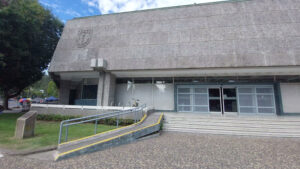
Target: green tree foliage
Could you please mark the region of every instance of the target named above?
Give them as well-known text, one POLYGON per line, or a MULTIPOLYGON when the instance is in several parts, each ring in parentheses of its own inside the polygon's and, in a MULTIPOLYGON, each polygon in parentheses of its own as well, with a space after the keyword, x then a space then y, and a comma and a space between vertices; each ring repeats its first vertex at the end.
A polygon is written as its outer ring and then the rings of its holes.
POLYGON ((47 67, 50 61, 62 31, 63 25, 57 18, 53 16, 49 10, 45 9, 39 4, 37 0, 13 0, 7 5, 0 8, 0 84, 0 88, 3 92, 5 98, 4 103, 4 107, 7 108, 7 102, 9 98, 18 96, 24 89, 42 78, 43 72, 47 67))
POLYGON ((48 84, 47 93, 48 96, 51 96, 58 97, 58 90, 56 85, 54 81, 50 81, 48 84))

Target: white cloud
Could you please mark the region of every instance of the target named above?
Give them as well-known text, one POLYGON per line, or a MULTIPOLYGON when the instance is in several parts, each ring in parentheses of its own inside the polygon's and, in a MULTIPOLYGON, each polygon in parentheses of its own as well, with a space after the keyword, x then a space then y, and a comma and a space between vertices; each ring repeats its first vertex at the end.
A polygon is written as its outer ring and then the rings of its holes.
POLYGON ((94 10, 90 8, 88 8, 88 10, 90 13, 94 13, 94 10))
POLYGON ((44 2, 45 1, 40 1, 41 4, 47 7, 49 7, 55 9, 59 7, 57 4, 44 2))
POLYGON ((72 16, 79 17, 81 16, 81 14, 71 9, 68 9, 64 12, 67 14, 72 16))
POLYGON ((80 0, 83 2, 87 4, 88 6, 93 7, 97 7, 102 14, 113 13, 123 12, 128 11, 132 11, 146 9, 157 8, 173 6, 184 5, 198 3, 212 2, 221 1, 225 1, 223 0, 80 0))
POLYGON ((82 0, 80 1, 86 4, 90 7, 93 7, 98 8, 98 0, 82 0))

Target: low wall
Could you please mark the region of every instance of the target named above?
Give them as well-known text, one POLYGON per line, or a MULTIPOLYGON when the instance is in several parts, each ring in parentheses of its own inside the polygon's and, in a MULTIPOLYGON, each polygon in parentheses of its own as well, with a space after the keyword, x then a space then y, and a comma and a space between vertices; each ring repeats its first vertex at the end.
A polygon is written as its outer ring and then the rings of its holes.
MULTIPOLYGON (((118 111, 132 109, 132 107, 124 107, 104 106, 83 106, 63 105, 57 105, 37 104, 32 104, 31 109, 32 110, 37 111, 38 114, 51 114, 64 115, 81 116, 85 116, 92 115, 101 114, 109 112, 113 112, 118 111)), ((134 119, 134 114, 130 114, 126 115, 120 116, 120 118, 127 119, 134 119)), ((140 119, 142 115, 140 115, 139 114, 138 119, 140 119)))

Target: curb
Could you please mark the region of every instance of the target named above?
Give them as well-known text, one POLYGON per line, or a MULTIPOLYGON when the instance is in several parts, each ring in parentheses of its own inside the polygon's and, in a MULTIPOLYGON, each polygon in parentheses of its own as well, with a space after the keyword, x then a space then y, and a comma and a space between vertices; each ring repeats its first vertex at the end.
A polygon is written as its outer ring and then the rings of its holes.
POLYGON ((12 156, 22 156, 31 155, 33 154, 45 152, 55 150, 57 149, 57 146, 49 146, 47 147, 46 147, 34 150, 26 150, 22 151, 12 150, 6 150, 8 151, 12 151, 10 152, 6 152, 3 154, 6 154, 12 156))

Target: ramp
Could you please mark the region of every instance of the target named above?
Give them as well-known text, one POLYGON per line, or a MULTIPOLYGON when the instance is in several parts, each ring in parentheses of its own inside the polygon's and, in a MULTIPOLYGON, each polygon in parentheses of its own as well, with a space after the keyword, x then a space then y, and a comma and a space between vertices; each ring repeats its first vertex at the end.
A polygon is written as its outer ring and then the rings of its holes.
POLYGON ((154 113, 149 115, 145 114, 143 118, 139 122, 132 125, 120 128, 110 131, 98 134, 84 138, 64 143, 59 145, 57 154, 55 158, 56 161, 87 153, 98 151, 107 148, 124 144, 132 142, 138 139, 155 133, 160 131, 163 117, 163 113, 154 113))

